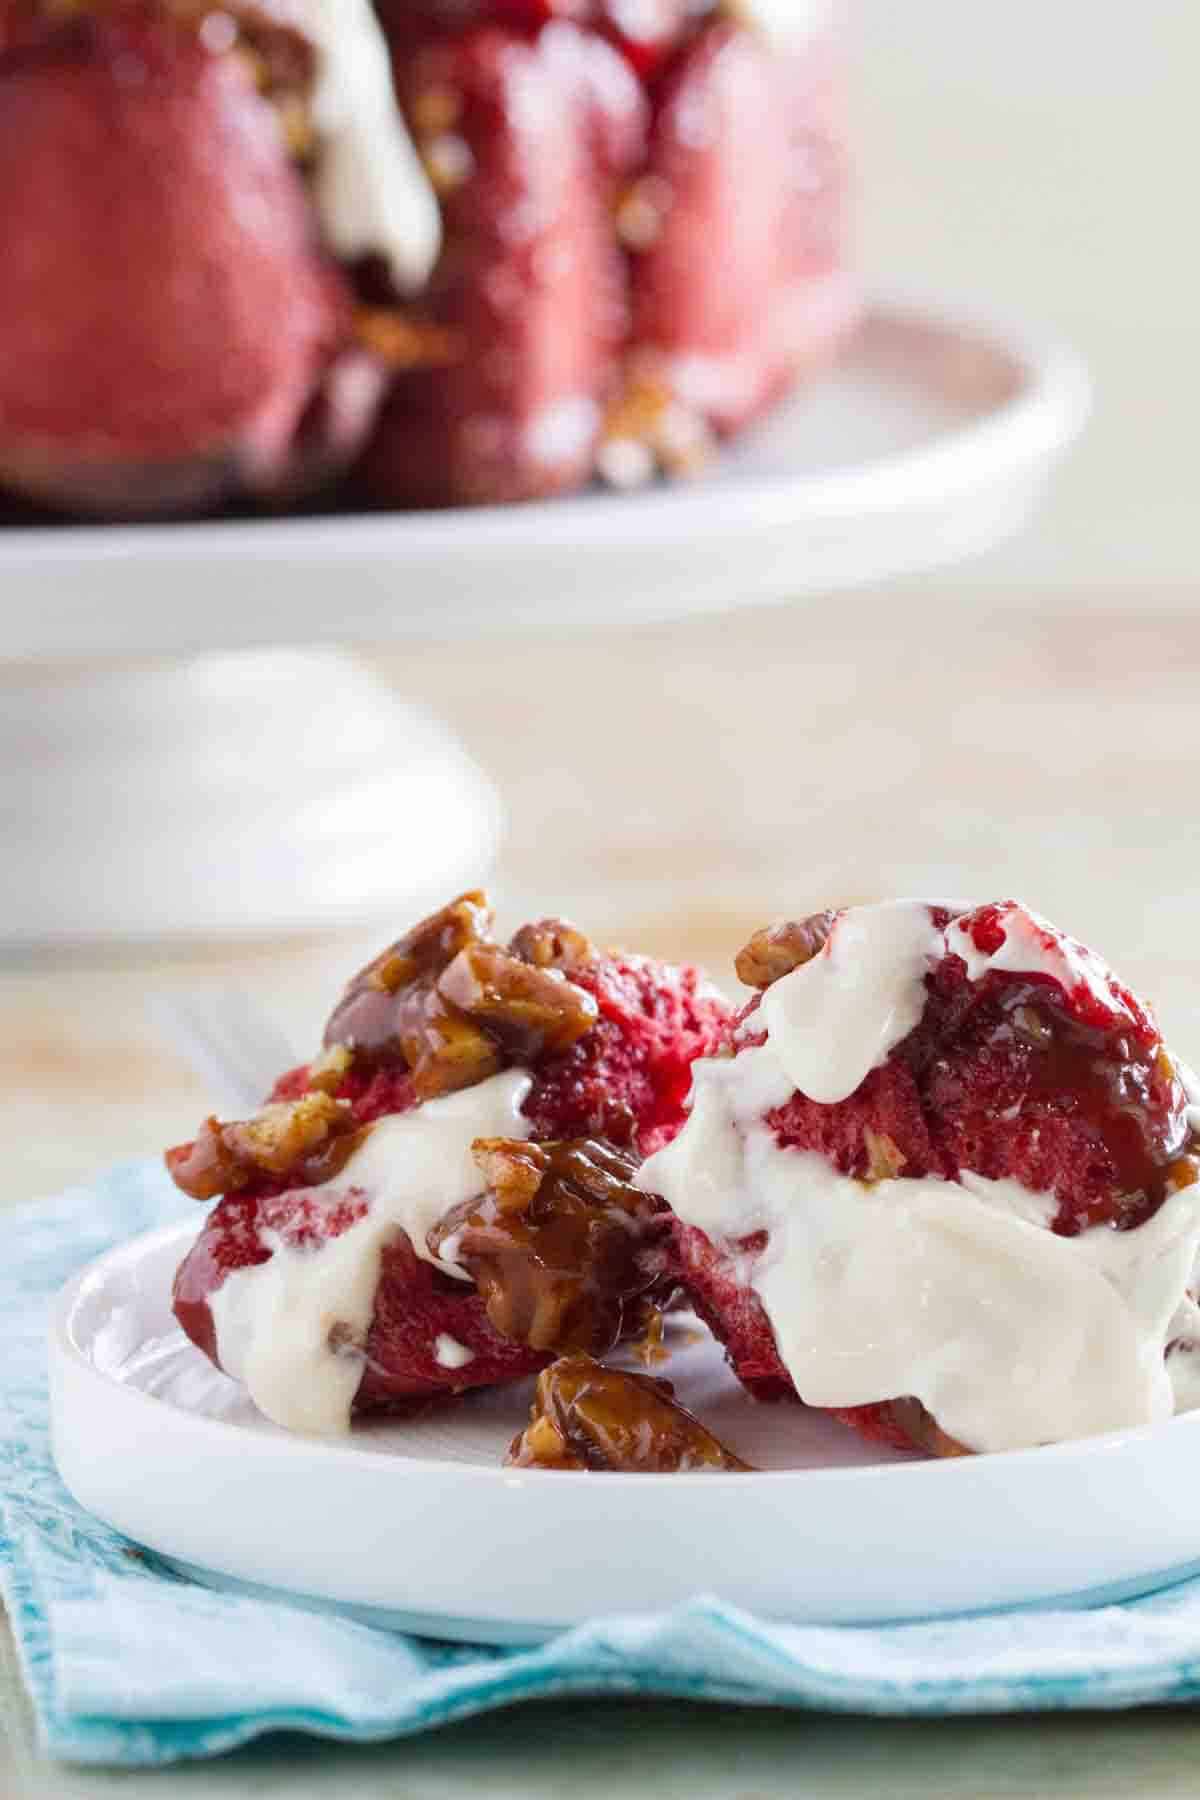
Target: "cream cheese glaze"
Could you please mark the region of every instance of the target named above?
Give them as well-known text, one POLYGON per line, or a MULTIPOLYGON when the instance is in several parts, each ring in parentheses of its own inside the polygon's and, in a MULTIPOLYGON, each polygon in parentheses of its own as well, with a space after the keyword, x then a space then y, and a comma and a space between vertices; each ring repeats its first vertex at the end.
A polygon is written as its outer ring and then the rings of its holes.
POLYGON ((820 1104, 834 1104, 852 1095, 864 1079, 918 1023, 925 1003, 924 976, 933 961, 944 953, 943 934, 935 927, 927 902, 900 901, 846 910, 839 916, 820 954, 768 989, 752 1028, 766 1023, 775 1052, 795 1088, 820 1104))
POLYGON ((441 215, 436 196, 403 122, 395 99, 388 46, 369 0, 296 0, 296 19, 316 49, 318 68, 312 109, 320 145, 313 183, 314 198, 327 242, 336 255, 347 260, 374 253, 383 257, 401 291, 412 292, 425 285, 441 245, 441 215))
POLYGON ((1110 1012, 1126 1011, 1125 1004, 1113 990, 1109 970, 1094 952, 1059 932, 1033 910, 1015 902, 1000 908, 1000 923, 1004 933, 1002 945, 994 951, 979 950, 963 920, 954 920, 945 932, 944 948, 964 960, 970 981, 976 982, 992 971, 1048 976, 1069 993, 1082 989, 1103 1008, 1110 1012))
MULTIPOLYGON (((731 1058, 696 1064, 691 1117, 677 1140, 643 1165, 638 1185, 664 1196, 679 1217, 722 1245, 767 1232, 766 1249, 743 1263, 746 1278, 766 1309, 782 1359, 801 1397, 815 1406, 855 1406, 914 1394, 950 1435, 978 1450, 1011 1449, 1151 1422, 1200 1399, 1200 1348, 1180 1348, 1164 1361, 1168 1344, 1197 1345, 1200 1313, 1187 1295, 1200 1248, 1200 1188, 1179 1190, 1143 1226, 1121 1233, 1103 1225, 1066 1240, 1047 1229, 1058 1204, 1051 1197, 965 1171, 958 1183, 929 1178, 864 1183, 842 1175, 819 1154, 781 1147, 763 1117, 799 1088, 817 1101, 846 1098, 920 1018, 927 964, 964 938, 934 931, 928 905, 908 902, 844 913, 821 954, 770 988, 747 1030, 767 1029, 766 1041, 731 1058)), ((995 956, 967 962, 974 980, 993 967, 1063 976, 1020 908, 995 956)), ((1079 962, 1077 977, 1097 981, 1098 963, 1079 962)))
MULTIPOLYGON (((273 1253, 267 1262, 232 1272, 209 1299, 221 1368, 244 1385, 261 1412, 286 1429, 313 1434, 336 1434, 349 1429, 352 1402, 362 1374, 361 1348, 371 1325, 383 1251, 403 1231, 417 1255, 450 1275, 468 1280, 461 1268, 432 1256, 426 1244, 427 1231, 449 1210, 480 1192, 481 1179, 470 1150, 478 1137, 528 1138, 530 1129, 520 1110, 532 1084, 528 1073, 512 1069, 474 1087, 377 1122, 336 1180, 312 1191, 313 1202, 332 1211, 352 1193, 368 1203, 364 1216, 341 1234, 306 1248, 287 1243, 279 1234, 265 1229, 260 1238, 273 1253)), ((444 1354, 453 1340, 431 1344, 431 1356, 445 1365, 444 1354)))

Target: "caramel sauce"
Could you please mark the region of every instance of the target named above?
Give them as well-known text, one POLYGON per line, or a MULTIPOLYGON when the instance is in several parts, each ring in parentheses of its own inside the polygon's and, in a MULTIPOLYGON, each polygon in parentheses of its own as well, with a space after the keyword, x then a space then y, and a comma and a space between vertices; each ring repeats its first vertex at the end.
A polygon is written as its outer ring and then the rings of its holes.
POLYGON ((505 1464, 509 1467, 641 1473, 678 1473, 712 1471, 748 1472, 750 1466, 734 1455, 675 1399, 672 1384, 660 1378, 608 1369, 587 1355, 562 1358, 539 1376, 529 1427, 513 1441, 505 1464))
POLYGON ((599 1009, 592 994, 568 980, 560 963, 579 956, 586 941, 558 920, 524 928, 508 951, 491 938, 492 914, 483 893, 470 892, 429 918, 375 959, 353 979, 325 1029, 324 1045, 352 1049, 357 1066, 370 1070, 397 1066, 410 1070, 417 1098, 427 1099, 475 1085, 497 1073, 511 1061, 526 1062, 568 1049, 596 1024, 599 1009))
POLYGON ((639 1302, 661 1278, 661 1252, 670 1222, 662 1201, 632 1186, 637 1161, 607 1144, 589 1140, 547 1144, 481 1139, 475 1146, 475 1158, 489 1185, 485 1194, 449 1212, 429 1235, 429 1249, 436 1255, 444 1251, 473 1277, 493 1327, 504 1337, 542 1352, 602 1354, 614 1346, 632 1323, 640 1322, 639 1302))
POLYGON ((166 1167, 175 1185, 192 1198, 207 1202, 254 1184, 272 1181, 297 1186, 317 1186, 338 1176, 365 1136, 347 1106, 316 1090, 297 1101, 271 1103, 250 1120, 226 1124, 213 1117, 206 1120, 195 1140, 165 1152, 166 1167))
MULTIPOLYGON (((1155 1213, 1171 1191, 1200 1179, 1200 1143, 1187 1124, 1185 1094, 1172 1061, 1160 1041, 1142 1042, 1132 1031, 1117 1036, 1064 1015, 1053 1003, 1053 984, 995 979, 991 997, 1001 1011, 990 1041, 1014 1044, 1024 1052, 1022 1072, 1026 1095, 1032 1102, 1082 1121, 1098 1138, 1114 1171, 1115 1198, 1102 1215, 1121 1229, 1136 1226, 1155 1213)), ((1071 1236, 1097 1219, 1076 1212, 1055 1227, 1071 1236)))

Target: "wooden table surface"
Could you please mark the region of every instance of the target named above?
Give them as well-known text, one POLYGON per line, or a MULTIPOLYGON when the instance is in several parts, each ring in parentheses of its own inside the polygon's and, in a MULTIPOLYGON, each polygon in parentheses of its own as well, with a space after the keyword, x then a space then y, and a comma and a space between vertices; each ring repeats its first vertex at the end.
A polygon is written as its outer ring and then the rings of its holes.
MULTIPOLYGON (((1094 616, 1085 596, 1003 603, 965 578, 961 588, 909 589, 609 637, 422 650, 379 660, 401 687, 439 708, 498 777, 510 812, 507 847, 496 887, 505 923, 548 909, 571 913, 596 935, 648 950, 702 958, 721 977, 747 932, 770 916, 891 893, 987 898, 1016 892, 1103 950, 1156 1001, 1167 1032, 1185 1055, 1200 1056, 1200 966, 1190 943, 1200 911, 1200 843, 1191 783, 1200 747, 1200 621, 1175 606, 1159 615, 1134 591, 1123 613, 1094 616)), ((307 1797, 608 1794, 711 1795, 1171 1795, 1195 1792, 1196 1724, 1189 1713, 1058 1720, 898 1724, 616 1703, 546 1707, 458 1728, 432 1740, 357 1753, 288 1742, 202 1768, 134 1778, 57 1770, 37 1759, 11 1679, 2 1796, 282 1795, 307 1797)), ((312 1044, 340 980, 390 929, 378 930, 337 941, 45 957, 0 967, 0 1200, 48 1192, 118 1156, 152 1151, 187 1134, 206 1105, 202 1085, 159 1044, 146 996, 178 985, 241 984, 304 1048, 312 1044)))

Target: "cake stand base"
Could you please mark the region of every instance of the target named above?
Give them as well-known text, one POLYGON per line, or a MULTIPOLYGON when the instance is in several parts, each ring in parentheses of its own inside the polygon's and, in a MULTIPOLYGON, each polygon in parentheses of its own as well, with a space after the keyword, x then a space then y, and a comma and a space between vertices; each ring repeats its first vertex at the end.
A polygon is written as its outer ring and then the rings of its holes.
POLYGON ((396 697, 362 665, 338 651, 297 649, 200 656, 163 666, 104 667, 69 673, 45 664, 8 667, 0 693, 0 796, 5 868, 0 891, 0 941, 9 946, 179 936, 245 935, 320 929, 393 915, 402 923, 442 902, 453 888, 478 884, 494 860, 499 834, 499 801, 486 778, 436 718, 396 697))

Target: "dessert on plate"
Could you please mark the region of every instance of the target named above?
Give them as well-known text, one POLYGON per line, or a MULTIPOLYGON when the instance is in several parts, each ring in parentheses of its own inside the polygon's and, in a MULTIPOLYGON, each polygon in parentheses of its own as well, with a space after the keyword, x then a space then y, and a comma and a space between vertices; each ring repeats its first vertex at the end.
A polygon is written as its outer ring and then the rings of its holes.
POLYGON ((1200 1314, 1192 1297, 1200 1234, 1200 1116, 1194 1079, 1165 1046, 1150 1011, 1092 952, 1013 900, 971 909, 909 901, 834 911, 760 931, 738 958, 738 975, 757 991, 719 1055, 697 1063, 688 1125, 644 1164, 637 1181, 672 1206, 677 1273, 747 1388, 766 1399, 794 1395, 887 1442, 946 1455, 1027 1447, 1153 1422, 1200 1403, 1200 1314))
POLYGON ((62 512, 103 517, 180 516, 240 502, 283 505, 336 492, 387 507, 512 501, 567 492, 598 476, 621 488, 697 467, 716 441, 741 430, 836 352, 856 316, 843 239, 847 183, 835 32, 824 0, 427 0, 17 0, 0 0, 0 203, 9 251, 0 274, 0 491, 62 512))
POLYGON ((536 1373, 562 1353, 602 1356, 674 1297, 666 1207, 633 1184, 640 1157, 669 1140, 682 1123, 691 1061, 717 1044, 730 1010, 696 971, 596 949, 577 931, 555 919, 524 926, 506 947, 495 939, 485 896, 471 892, 414 928, 354 978, 330 1018, 318 1059, 283 1076, 260 1113, 245 1122, 206 1121, 196 1139, 167 1153, 168 1169, 183 1191, 214 1206, 175 1279, 174 1313, 196 1345, 245 1387, 262 1412, 286 1428, 317 1433, 345 1431, 353 1414, 399 1408, 536 1373))
POLYGON ((538 1375, 530 1420, 509 1451, 515 1467, 652 1473, 746 1469, 649 1369, 665 1359, 663 1317, 683 1296, 722 1344, 735 1374, 755 1400, 800 1400, 891 1446, 946 1456, 1030 1447, 1152 1422, 1200 1404, 1200 1089, 1163 1042, 1150 1010, 1089 950, 1014 900, 970 908, 910 900, 831 911, 757 932, 735 965, 754 997, 736 1014, 694 970, 600 950, 562 920, 540 920, 499 944, 484 896, 472 892, 418 925, 355 977, 332 1014, 318 1059, 283 1076, 262 1111, 245 1122, 210 1121, 166 1159, 177 1185, 213 1208, 174 1280, 174 1312, 187 1334, 281 1426, 320 1434, 347 1430, 352 1419, 538 1375), (638 1353, 647 1373, 603 1361, 620 1346, 638 1353))

